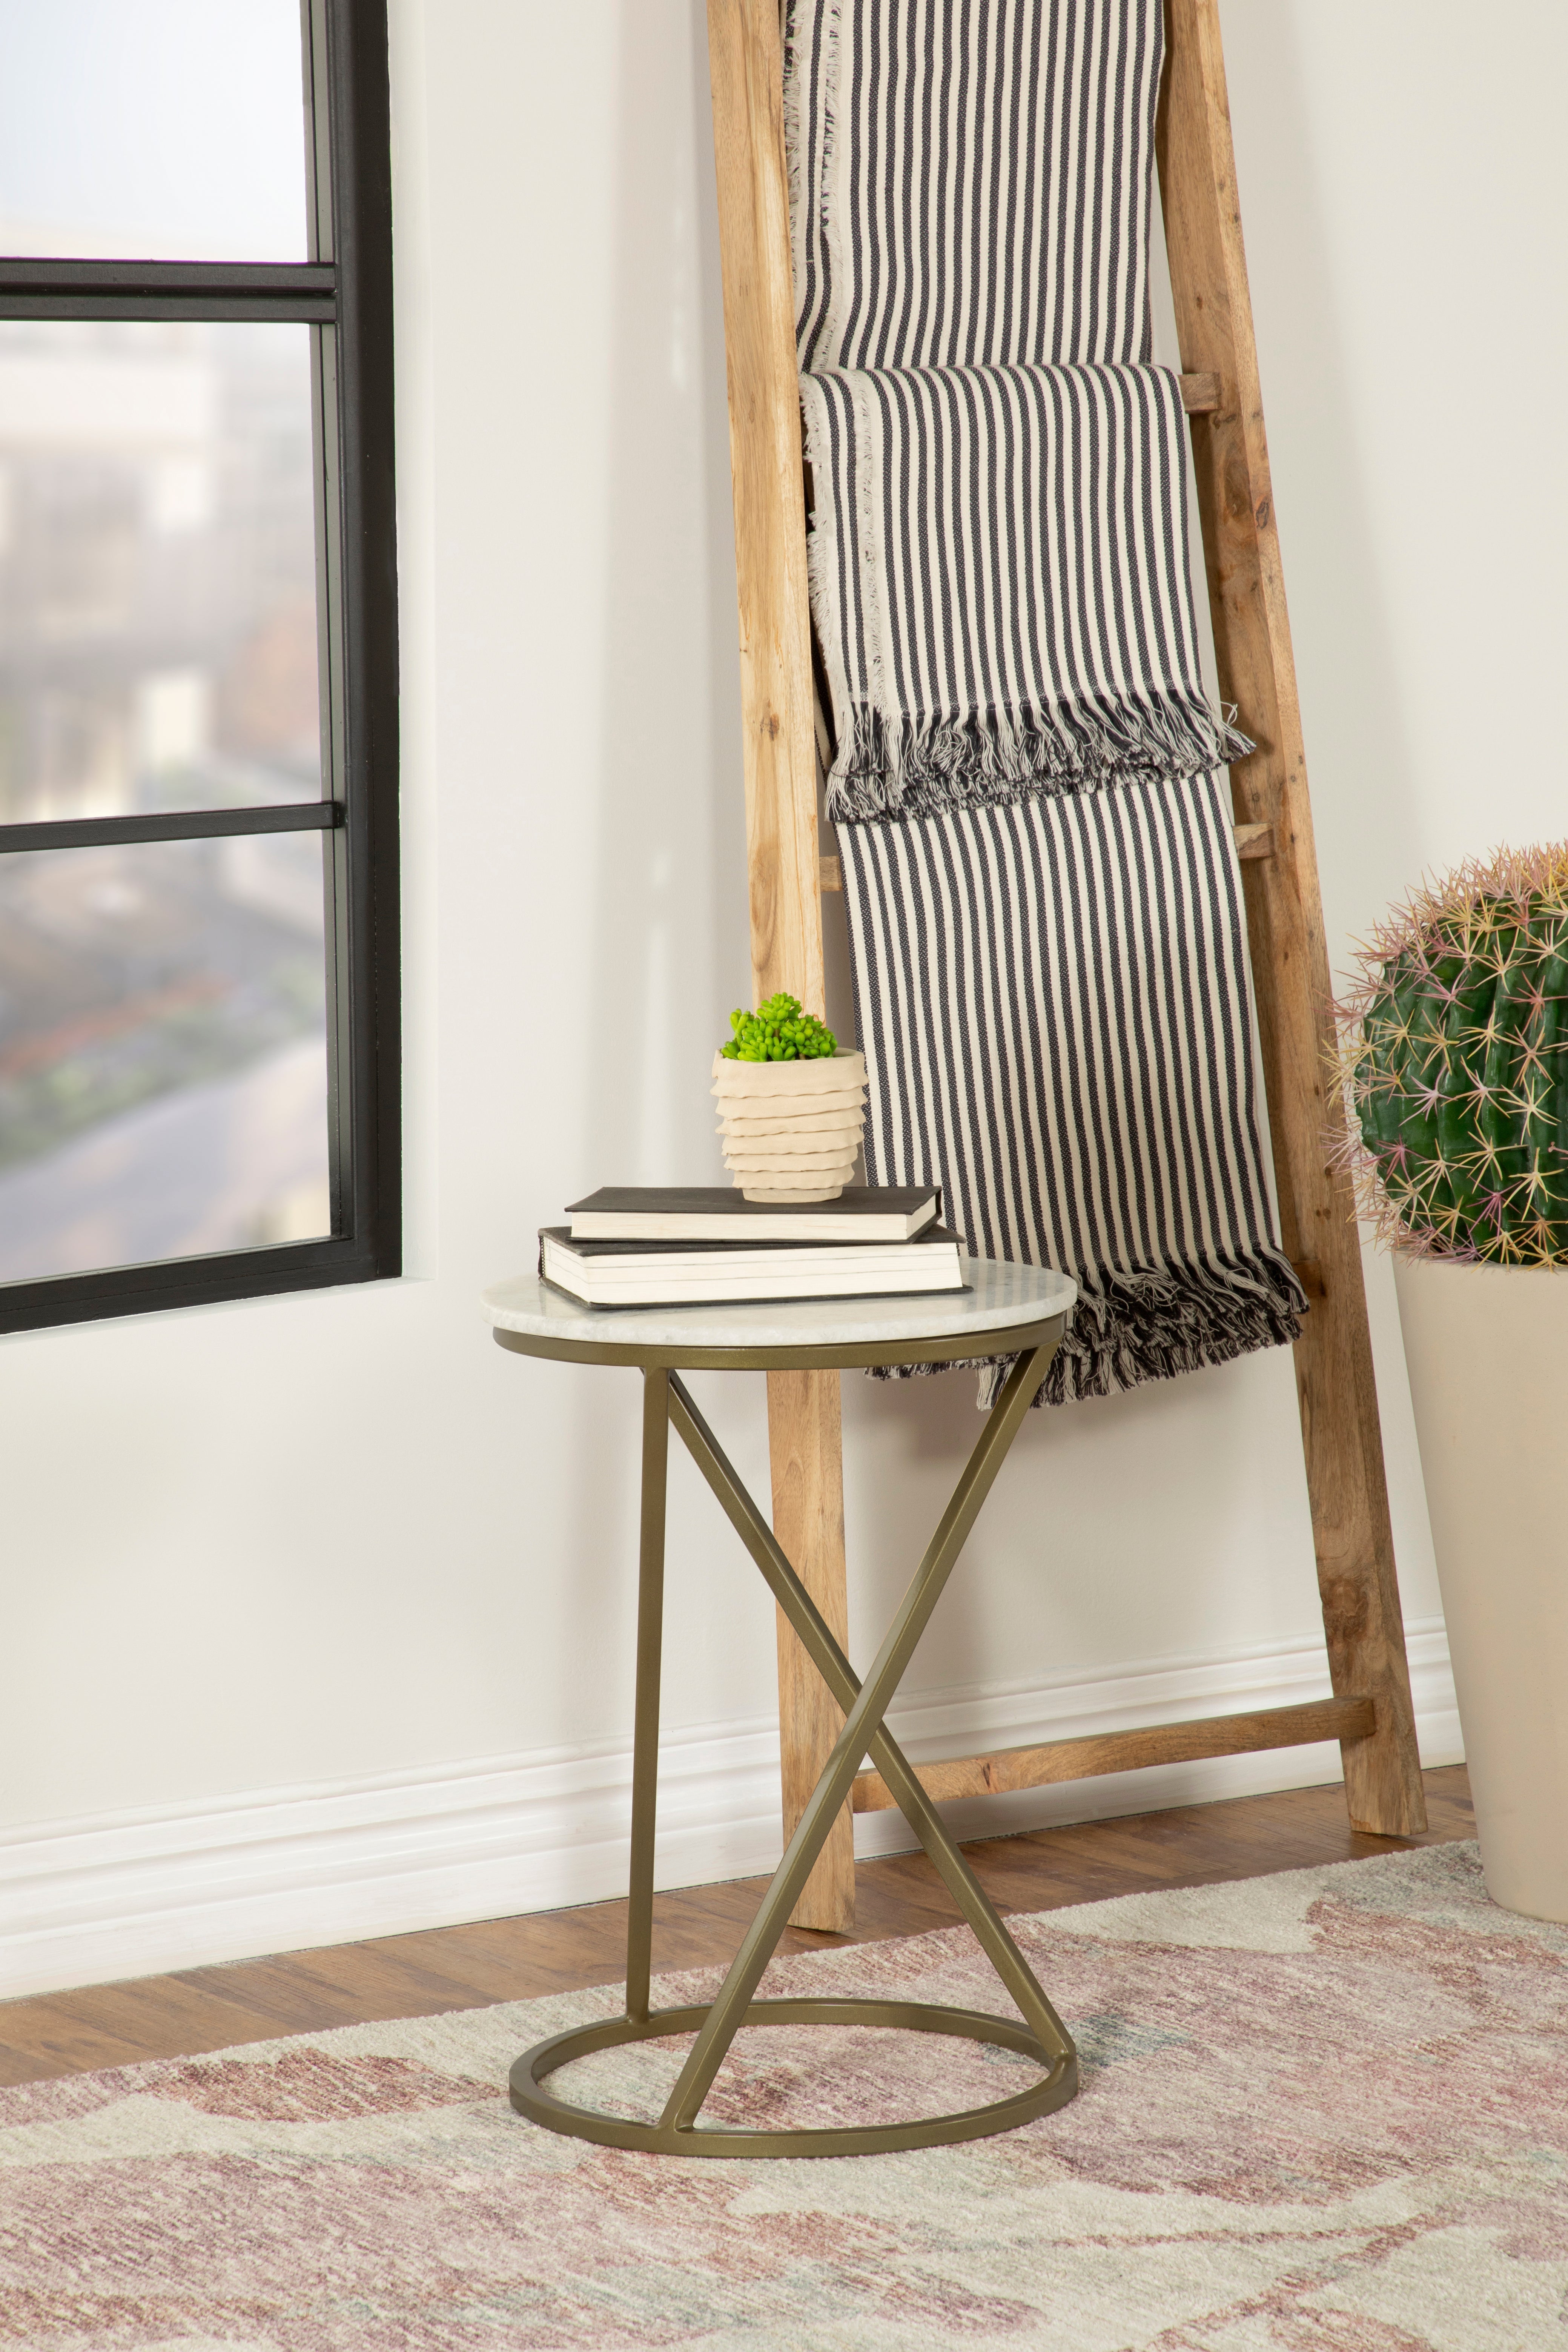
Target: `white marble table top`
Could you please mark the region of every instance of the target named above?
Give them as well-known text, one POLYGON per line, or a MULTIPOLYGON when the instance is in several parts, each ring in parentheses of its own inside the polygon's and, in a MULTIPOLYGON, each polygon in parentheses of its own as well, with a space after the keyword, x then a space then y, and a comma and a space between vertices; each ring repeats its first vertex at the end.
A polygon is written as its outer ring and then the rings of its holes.
POLYGON ((966 1288, 960 1292, 799 1301, 613 1307, 585 1306, 531 1274, 498 1283, 482 1294, 482 1308, 489 1321, 500 1328, 580 1346, 672 1348, 710 1350, 856 1347, 972 1338, 980 1354, 988 1337, 1014 1327, 1035 1325, 1066 1312, 1078 1297, 1074 1282, 1053 1270, 960 1257, 966 1288))

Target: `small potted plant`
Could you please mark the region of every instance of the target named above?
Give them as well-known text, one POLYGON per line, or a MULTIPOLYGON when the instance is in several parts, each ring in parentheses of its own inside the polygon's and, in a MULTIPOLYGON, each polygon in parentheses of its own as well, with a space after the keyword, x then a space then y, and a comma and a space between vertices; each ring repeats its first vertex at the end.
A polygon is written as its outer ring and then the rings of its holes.
POLYGON ((1487 1886, 1497 1902, 1525 1914, 1568 1923, 1568 842, 1473 863, 1418 891, 1367 943, 1341 1023, 1341 1068, 1352 1116, 1346 1150, 1363 1203, 1393 1252, 1402 1327, 1487 1886))
POLYGON ((794 997, 781 992, 750 1013, 738 1009, 731 1014, 732 1036, 714 1055, 712 1090, 719 1102, 723 1155, 735 1182, 748 1201, 802 1202, 837 1198, 851 1176, 859 1149, 864 1118, 865 1064, 859 1052, 839 1047, 832 1032, 794 997))

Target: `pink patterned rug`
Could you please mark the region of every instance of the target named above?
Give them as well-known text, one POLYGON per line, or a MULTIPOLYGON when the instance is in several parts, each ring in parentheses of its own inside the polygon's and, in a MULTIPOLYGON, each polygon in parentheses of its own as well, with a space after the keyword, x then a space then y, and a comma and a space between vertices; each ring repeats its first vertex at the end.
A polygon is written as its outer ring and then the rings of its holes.
MULTIPOLYGON (((505 2104, 505 2071, 521 2045, 617 2007, 612 1990, 337 2032, 0 2092, 0 2343, 47 2352, 568 2352, 699 2346, 705 2352, 886 2352, 1048 2347, 1051 2352, 1547 2352, 1568 2344, 1568 1933, 1489 1906, 1473 1846, 1452 1844, 1354 1864, 1083 1906, 1011 1923, 1080 2044, 1084 2087, 1076 2104, 1007 2137, 900 2157, 767 2163, 687 2161, 605 2151, 528 2126, 505 2104)), ((813 2060, 825 2035, 751 2034, 722 2080, 724 2113, 747 2121, 893 2116, 999 2095, 1017 2061, 926 2037, 832 2031, 835 2097, 820 2095, 813 2060)), ((776 1962, 764 1990, 828 1989, 1004 2006, 964 1930, 776 1962)), ((657 2103, 681 2053, 674 2045, 583 2062, 575 2084, 639 2110, 657 2103)), ((713 1975, 664 1979, 664 2001, 700 1998, 713 1975)))

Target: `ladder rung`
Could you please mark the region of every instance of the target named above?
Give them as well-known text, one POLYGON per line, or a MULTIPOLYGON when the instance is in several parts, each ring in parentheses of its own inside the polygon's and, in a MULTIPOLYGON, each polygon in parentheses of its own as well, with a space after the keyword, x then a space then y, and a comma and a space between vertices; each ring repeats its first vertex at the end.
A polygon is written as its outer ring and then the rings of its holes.
MULTIPOLYGON (((1334 1739, 1353 1740, 1373 1736, 1376 1726, 1373 1701, 1365 1697, 1340 1697, 1282 1707, 1070 1739, 916 1767, 917 1776, 929 1797, 939 1802, 1016 1790, 1158 1765, 1192 1761, 1334 1739)), ((861 1772, 852 1786, 852 1805, 857 1812, 894 1808, 894 1801, 878 1772, 861 1772)))
POLYGON ((1217 410, 1221 404, 1221 377, 1215 373, 1191 373, 1182 374, 1179 380, 1184 408, 1189 414, 1209 413, 1217 410))
MULTIPOLYGON (((1274 853, 1273 828, 1268 824, 1237 824, 1234 829, 1238 857, 1245 860, 1252 860, 1271 856, 1274 853)), ((838 894, 844 888, 841 859, 837 855, 822 854, 819 860, 821 891, 838 894)))

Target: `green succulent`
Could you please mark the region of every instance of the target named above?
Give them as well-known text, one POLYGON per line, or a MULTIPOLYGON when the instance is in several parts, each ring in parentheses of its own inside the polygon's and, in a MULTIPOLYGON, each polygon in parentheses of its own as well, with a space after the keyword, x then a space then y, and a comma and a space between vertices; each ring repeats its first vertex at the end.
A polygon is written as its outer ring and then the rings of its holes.
POLYGON ((1383 1237, 1408 1253, 1520 1265, 1568 1265, 1568 843, 1473 863, 1416 894, 1363 950, 1356 991, 1342 1012, 1340 1066, 1354 1126, 1343 1155, 1383 1237))
POLYGON ((837 1052, 836 1036, 817 1017, 804 1012, 797 998, 779 992, 751 1013, 737 1008, 731 1015, 733 1036, 720 1048, 722 1058, 757 1063, 823 1058, 837 1052))

